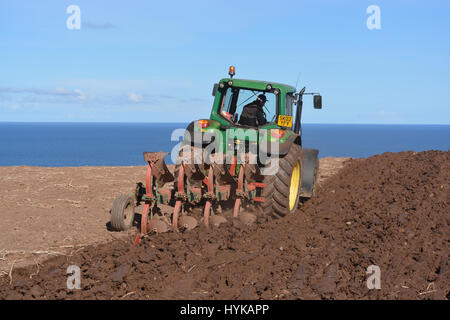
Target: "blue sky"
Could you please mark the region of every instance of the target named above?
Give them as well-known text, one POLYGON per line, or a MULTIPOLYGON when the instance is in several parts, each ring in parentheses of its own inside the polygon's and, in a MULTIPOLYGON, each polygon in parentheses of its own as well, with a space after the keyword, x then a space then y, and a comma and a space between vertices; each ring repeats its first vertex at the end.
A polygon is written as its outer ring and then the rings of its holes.
POLYGON ((184 122, 209 116, 212 101, 211 90, 214 82, 227 75, 228 65, 236 65, 237 77, 295 84, 297 75, 301 73, 298 87, 305 85, 309 90, 322 92, 324 110, 313 110, 311 98, 305 98, 304 123, 397 123, 450 124, 450 2, 444 1, 313 0, 309 1, 85 1, 78 0, 64 1, 0 1, 0 121, 184 122), (70 15, 65 12, 69 5, 78 5, 81 10, 81 30, 68 30, 65 24, 70 15), (381 30, 368 30, 366 8, 371 5, 379 5, 381 12, 381 30))

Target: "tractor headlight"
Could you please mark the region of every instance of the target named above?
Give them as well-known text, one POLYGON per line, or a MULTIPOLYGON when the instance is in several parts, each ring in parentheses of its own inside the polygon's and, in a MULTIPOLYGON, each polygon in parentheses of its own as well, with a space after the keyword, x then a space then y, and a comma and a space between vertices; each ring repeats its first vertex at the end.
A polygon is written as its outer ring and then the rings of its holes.
POLYGON ((225 86, 224 82, 220 82, 219 86, 222 90, 225 86))
POLYGON ((233 85, 233 81, 231 80, 229 80, 228 83, 229 86, 232 86, 233 85))
POLYGON ((272 90, 272 85, 270 84, 269 83, 266 87, 266 88, 268 91, 272 90))

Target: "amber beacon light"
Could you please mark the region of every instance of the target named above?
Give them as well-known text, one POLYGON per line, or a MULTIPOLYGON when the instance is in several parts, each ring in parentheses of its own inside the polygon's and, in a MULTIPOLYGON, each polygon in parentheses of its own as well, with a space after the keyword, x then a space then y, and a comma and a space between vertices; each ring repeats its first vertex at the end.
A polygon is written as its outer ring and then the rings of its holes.
POLYGON ((235 68, 234 66, 230 66, 229 69, 229 73, 231 79, 235 74, 235 68))

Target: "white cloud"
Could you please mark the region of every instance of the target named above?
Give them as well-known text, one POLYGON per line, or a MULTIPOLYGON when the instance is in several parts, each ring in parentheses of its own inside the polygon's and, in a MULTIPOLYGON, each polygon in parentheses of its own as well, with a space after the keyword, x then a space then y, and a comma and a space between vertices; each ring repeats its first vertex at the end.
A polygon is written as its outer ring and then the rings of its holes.
POLYGON ((132 92, 128 94, 128 100, 134 102, 138 103, 143 101, 143 97, 142 96, 132 92))
POLYGON ((104 23, 82 22, 82 27, 85 27, 89 29, 103 30, 110 29, 115 29, 119 28, 117 26, 113 24, 108 22, 104 23))
POLYGON ((116 106, 134 108, 146 108, 145 111, 150 107, 161 110, 163 112, 173 112, 169 110, 177 110, 181 105, 186 106, 187 104, 198 105, 206 100, 194 97, 184 97, 162 93, 145 93, 144 89, 134 87, 127 90, 122 88, 123 91, 115 90, 108 90, 108 92, 98 92, 89 87, 89 93, 86 93, 84 87, 80 85, 73 85, 71 89, 66 86, 59 86, 51 88, 27 87, 0 87, 0 103, 0 107, 12 110, 23 110, 32 107, 45 107, 49 105, 57 105, 61 106, 73 104, 96 110, 101 110, 117 108, 116 106), (117 92, 111 93, 113 91, 117 92))
POLYGON ((45 94, 52 94, 50 93, 65 95, 70 94, 70 91, 62 87, 56 87, 53 91, 54 92, 50 91, 47 91, 49 92, 45 94))
POLYGON ((9 106, 8 109, 15 111, 16 110, 20 109, 21 106, 18 104, 13 104, 9 106))
POLYGON ((78 93, 78 98, 83 101, 87 100, 86 99, 86 94, 80 89, 75 89, 74 92, 78 93))
POLYGON ((80 93, 76 91, 82 91, 78 89, 76 90, 69 90, 62 87, 58 87, 54 89, 50 89, 30 88, 16 88, 4 87, 0 87, 0 93, 4 93, 29 94, 41 95, 56 96, 79 96, 80 93))

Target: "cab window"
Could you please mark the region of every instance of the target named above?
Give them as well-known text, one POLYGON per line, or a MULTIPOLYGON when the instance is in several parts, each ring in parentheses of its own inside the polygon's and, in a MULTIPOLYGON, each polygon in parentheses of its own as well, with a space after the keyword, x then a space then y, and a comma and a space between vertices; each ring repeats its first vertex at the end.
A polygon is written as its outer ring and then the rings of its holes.
POLYGON ((291 116, 293 115, 293 106, 295 98, 293 94, 294 93, 288 93, 286 96, 286 115, 291 116))
POLYGON ((277 97, 274 93, 243 88, 233 87, 226 87, 222 89, 223 91, 223 95, 219 110, 220 115, 233 123, 237 123, 244 107, 256 100, 259 94, 265 94, 267 100, 263 108, 267 121, 272 122, 276 121, 277 109, 277 97))

